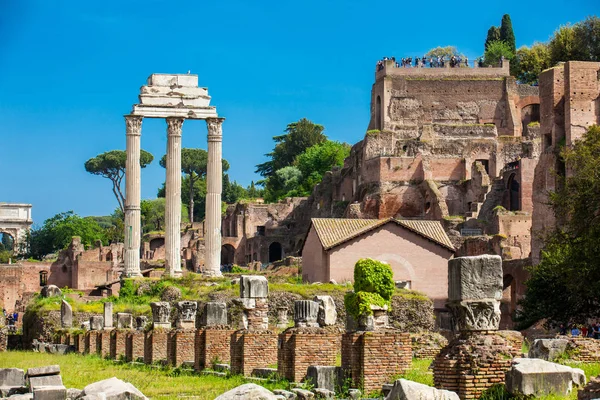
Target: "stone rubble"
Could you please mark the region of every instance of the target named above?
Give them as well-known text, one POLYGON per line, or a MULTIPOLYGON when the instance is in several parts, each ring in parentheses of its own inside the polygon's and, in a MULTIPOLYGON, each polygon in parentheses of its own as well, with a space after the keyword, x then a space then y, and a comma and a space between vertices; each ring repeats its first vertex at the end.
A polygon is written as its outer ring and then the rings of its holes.
POLYGON ((573 389, 573 385, 583 387, 587 381, 583 370, 562 365, 539 359, 525 358, 514 358, 512 364, 511 368, 506 374, 506 388, 510 393, 528 396, 540 396, 552 394, 556 394, 564 396, 568 395, 573 389))
POLYGON ((394 382, 393 388, 390 393, 386 396, 385 400, 416 400, 414 399, 423 400, 459 400, 459 396, 455 393, 450 391, 437 389, 423 384, 404 379, 399 379, 394 382))

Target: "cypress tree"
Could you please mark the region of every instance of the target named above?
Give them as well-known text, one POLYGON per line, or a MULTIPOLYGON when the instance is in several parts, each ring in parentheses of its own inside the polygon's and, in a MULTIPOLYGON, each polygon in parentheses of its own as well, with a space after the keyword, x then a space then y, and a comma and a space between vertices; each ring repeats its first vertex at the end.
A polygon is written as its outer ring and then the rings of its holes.
POLYGON ((509 15, 505 14, 502 18, 500 30, 499 31, 500 35, 500 39, 508 44, 512 50, 513 54, 516 54, 516 42, 515 37, 512 26, 512 23, 509 15))
POLYGON ((497 26, 493 26, 489 28, 486 39, 484 48, 487 50, 490 43, 496 41, 500 40, 500 30, 497 26))

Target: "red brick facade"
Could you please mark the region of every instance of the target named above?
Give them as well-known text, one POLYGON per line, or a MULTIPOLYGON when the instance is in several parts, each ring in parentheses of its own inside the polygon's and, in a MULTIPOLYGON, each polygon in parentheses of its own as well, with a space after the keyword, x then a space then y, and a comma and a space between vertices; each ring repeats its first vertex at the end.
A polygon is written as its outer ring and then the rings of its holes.
POLYGON ((111 330, 99 331, 97 343, 97 354, 104 358, 110 355, 111 330))
POLYGON ((195 348, 194 369, 200 371, 206 368, 211 368, 213 362, 230 364, 230 351, 231 337, 235 330, 229 329, 206 328, 197 330, 195 337, 195 348))
POLYGON ((348 332, 342 335, 342 368, 347 377, 351 379, 354 387, 362 387, 365 393, 380 390, 383 384, 388 382, 391 376, 403 373, 411 367, 412 358, 411 341, 408 333, 392 331, 376 331, 374 332, 348 332))
POLYGON ((176 367, 180 366, 186 362, 195 363, 195 340, 196 332, 195 328, 190 330, 175 330, 170 332, 169 337, 169 364, 176 367))
POLYGON ((278 335, 278 374, 282 377, 292 382, 302 382, 306 376, 308 367, 312 365, 335 365, 336 358, 341 346, 339 335, 330 333, 319 328, 291 328, 278 335))
POLYGON ((125 354, 127 362, 135 362, 140 359, 144 360, 145 341, 145 337, 144 332, 140 331, 131 331, 127 333, 125 354))
POLYGON ((273 365, 277 363, 277 335, 271 331, 253 332, 242 330, 234 332, 231 336, 230 352, 231 354, 231 372, 235 374, 241 374, 249 377, 255 368, 265 368, 273 365))
POLYGON ((457 393, 462 400, 479 398, 482 392, 495 384, 503 384, 505 380, 505 372, 509 370, 513 358, 521 354, 522 338, 519 332, 503 331, 496 332, 484 332, 464 333, 459 337, 453 340, 441 351, 432 364, 434 373, 434 384, 436 388, 449 390, 457 393))
POLYGON ((100 331, 86 331, 85 335, 84 354, 97 354, 97 342, 99 341, 100 337, 99 338, 100 331))
POLYGON ((117 360, 125 357, 126 347, 126 343, 128 331, 119 329, 116 329, 111 332, 110 341, 110 359, 117 360))
POLYGON ((145 334, 144 345, 144 364, 150 364, 158 362, 166 362, 168 359, 168 351, 169 331, 159 329, 147 331, 145 334))

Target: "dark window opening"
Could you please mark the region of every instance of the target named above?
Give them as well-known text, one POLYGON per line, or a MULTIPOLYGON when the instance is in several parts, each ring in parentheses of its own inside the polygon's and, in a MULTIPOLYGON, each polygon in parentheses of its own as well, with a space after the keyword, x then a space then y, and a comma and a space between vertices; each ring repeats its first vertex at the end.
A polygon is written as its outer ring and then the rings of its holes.
POLYGON ((266 230, 265 226, 257 226, 256 232, 257 236, 265 236, 266 230))

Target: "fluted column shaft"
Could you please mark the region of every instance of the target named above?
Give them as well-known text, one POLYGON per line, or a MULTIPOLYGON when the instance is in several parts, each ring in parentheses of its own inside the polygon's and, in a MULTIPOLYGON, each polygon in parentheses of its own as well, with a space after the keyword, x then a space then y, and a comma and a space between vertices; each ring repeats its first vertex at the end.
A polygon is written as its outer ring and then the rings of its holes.
POLYGON ((166 160, 166 195, 165 218, 165 227, 166 275, 173 277, 181 276, 182 272, 181 267, 181 252, 180 248, 181 236, 180 230, 181 220, 181 137, 183 118, 166 118, 168 129, 166 160))
POLYGON ((132 277, 141 276, 140 267, 140 250, 141 228, 140 203, 141 181, 140 150, 141 128, 143 118, 139 116, 133 116, 129 115, 125 116, 126 124, 126 168, 125 172, 126 188, 125 213, 125 230, 124 234, 125 242, 124 269, 123 273, 125 277, 132 277))
POLYGON ((221 205, 222 183, 222 123, 225 118, 207 118, 208 136, 208 149, 207 182, 206 213, 205 219, 206 223, 205 248, 205 263, 204 274, 212 276, 221 276, 220 268, 221 236, 221 205))

